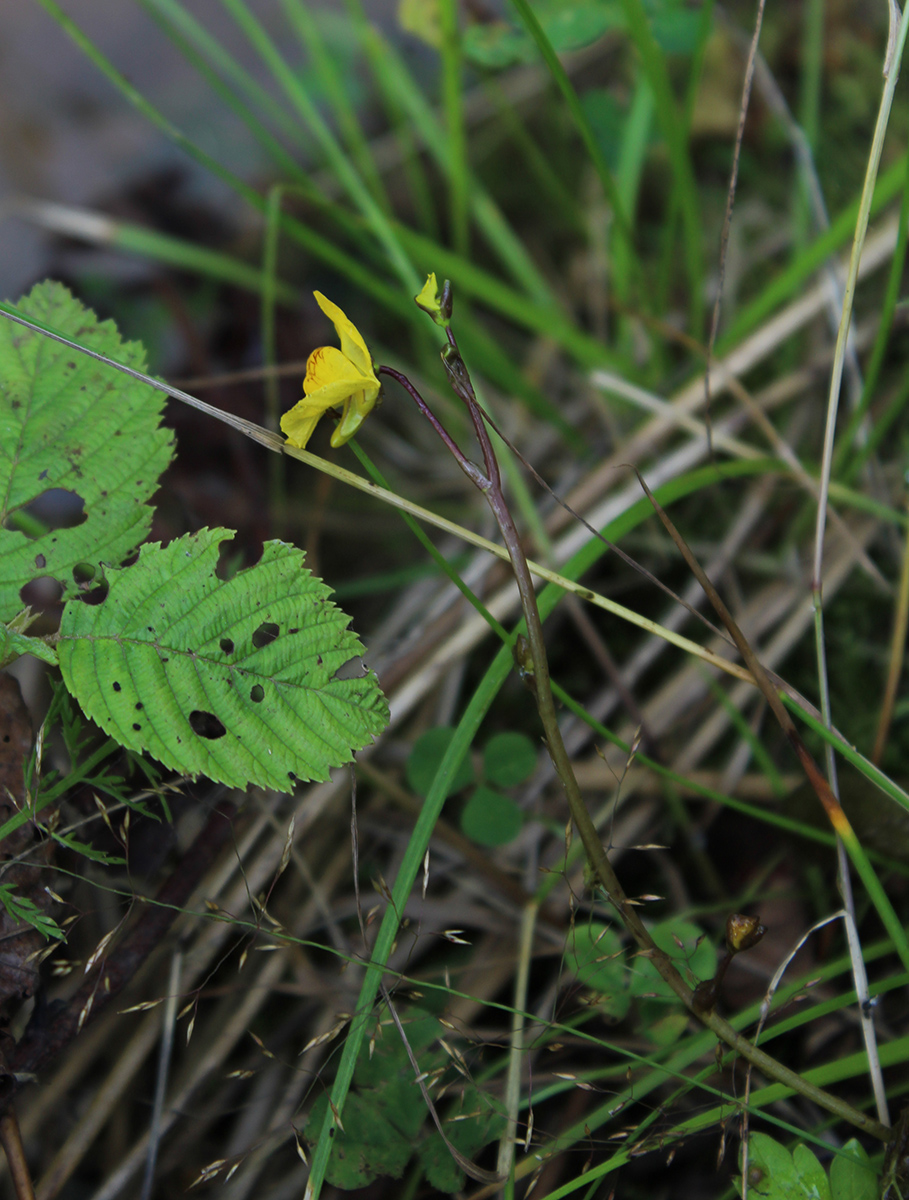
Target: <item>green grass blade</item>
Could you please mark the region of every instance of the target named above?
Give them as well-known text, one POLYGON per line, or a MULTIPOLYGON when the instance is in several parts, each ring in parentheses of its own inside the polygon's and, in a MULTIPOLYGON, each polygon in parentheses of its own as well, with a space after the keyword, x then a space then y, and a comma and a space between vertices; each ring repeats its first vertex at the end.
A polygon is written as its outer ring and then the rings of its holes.
MULTIPOLYGON (((284 175, 310 194, 315 203, 323 196, 295 157, 254 114, 251 108, 242 98, 242 92, 259 86, 245 73, 211 36, 188 16, 178 22, 170 18, 171 9, 183 14, 183 9, 172 0, 140 0, 148 9, 153 18, 192 67, 207 83, 219 100, 241 120, 264 153, 284 175), (233 85, 226 83, 222 73, 233 85)), ((312 146, 303 135, 300 125, 285 114, 266 93, 266 98, 270 106, 268 114, 286 136, 289 123, 293 142, 311 150, 312 146)))
POLYGON ((305 48, 336 118, 346 146, 367 186, 378 204, 386 211, 391 210, 386 190, 376 165, 358 115, 350 100, 349 93, 322 36, 318 22, 307 5, 299 0, 282 0, 285 15, 305 48))
POLYGON ((179 0, 137 0, 141 5, 158 23, 185 55, 195 52, 191 60, 196 68, 203 61, 210 63, 219 78, 232 85, 232 89, 224 87, 217 94, 232 97, 231 108, 255 121, 249 109, 240 98, 244 96, 293 144, 302 149, 308 146, 301 126, 257 81, 187 9, 179 0))
MULTIPOLYGON (((636 212, 641 180, 649 146, 649 138, 654 110, 654 94, 647 79, 640 78, 637 83, 624 127, 615 183, 625 212, 636 212)), ((619 238, 614 241, 612 272, 618 296, 629 296, 632 282, 632 264, 629 258, 629 244, 627 240, 619 238)))
POLYGON ((893 327, 894 318, 902 289, 903 270, 909 243, 909 156, 907 156, 899 218, 897 239, 880 316, 880 322, 865 374, 862 394, 836 449, 833 468, 834 474, 844 473, 848 480, 853 481, 876 448, 890 426, 886 419, 878 424, 864 444, 855 447, 856 436, 874 397, 893 327), (853 456, 846 472, 845 465, 849 455, 853 456))
POLYGON ((228 283, 259 294, 272 290, 276 302, 295 308, 300 304, 300 293, 290 285, 277 278, 269 280, 263 271, 243 263, 226 254, 203 247, 191 242, 137 226, 113 221, 114 229, 110 245, 161 263, 174 266, 224 283, 228 283))
POLYGON ((662 127, 673 171, 674 189, 678 196, 682 220, 684 256, 688 273, 690 317, 689 328, 694 338, 703 339, 705 304, 700 209, 693 168, 689 154, 686 126, 671 88, 665 57, 651 30, 649 19, 642 0, 621 0, 628 24, 630 35, 641 57, 642 65, 654 94, 658 119, 662 127))
POLYGON ((364 217, 378 241, 382 245, 395 272, 405 288, 416 293, 423 282, 404 252, 390 225, 387 217, 370 193, 308 94, 298 73, 292 70, 262 25, 242 0, 221 0, 223 4, 268 68, 299 115, 315 137, 336 176, 364 217))
MULTIPOLYGON (((400 54, 366 19, 359 0, 345 0, 357 34, 367 55, 379 86, 406 115, 427 151, 446 178, 451 169, 445 132, 426 96, 417 84, 400 54)), ((515 281, 541 306, 554 308, 558 306, 552 290, 533 262, 526 249, 485 189, 472 176, 469 188, 469 202, 472 215, 487 244, 509 271, 515 281)))
MULTIPOLYGON (((563 97, 590 159, 598 175, 607 201, 613 209, 613 217, 618 234, 626 243, 628 250, 628 260, 637 279, 643 279, 643 271, 635 245, 631 222, 622 202, 618 187, 581 104, 577 93, 543 28, 526 0, 511 0, 536 45, 563 97)), ((628 301, 628 297, 623 295, 622 300, 628 301)))
POLYGON ((457 254, 466 258, 469 254, 468 198, 470 185, 463 94, 462 73, 463 69, 456 0, 440 0, 442 39, 442 86, 447 142, 449 197, 453 245, 457 254))
MULTIPOLYGON (((852 238, 859 210, 860 197, 856 197, 832 221, 829 228, 822 233, 787 267, 775 276, 755 299, 743 307, 717 342, 716 351, 718 357, 727 352, 787 300, 796 294, 808 278, 816 272, 834 252, 846 244, 852 238)), ((880 212, 903 189, 907 168, 907 156, 902 156, 877 177, 870 211, 872 216, 880 212)))

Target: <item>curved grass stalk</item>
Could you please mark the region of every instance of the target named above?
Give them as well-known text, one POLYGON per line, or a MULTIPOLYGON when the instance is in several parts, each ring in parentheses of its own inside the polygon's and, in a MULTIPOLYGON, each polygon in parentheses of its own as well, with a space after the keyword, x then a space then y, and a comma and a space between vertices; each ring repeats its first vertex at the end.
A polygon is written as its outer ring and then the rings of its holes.
MULTIPOLYGON (((830 382, 815 535, 812 587, 815 616, 815 639, 822 720, 829 729, 832 723, 825 644, 822 589, 823 554, 836 425, 857 280, 883 146, 899 72, 898 67, 909 31, 909 12, 904 12, 895 34, 891 23, 891 42, 884 68, 885 82, 866 170, 844 291, 830 382)), ((909 966, 909 946, 904 937, 901 945, 898 934, 904 933, 839 804, 836 763, 831 745, 825 746, 827 775, 836 809, 825 801, 825 807, 838 836, 838 884, 845 910, 845 922, 864 1040, 879 1119, 889 1124, 888 1108, 871 1006, 867 1003, 869 995, 867 976, 858 935, 847 854, 852 860, 907 966, 909 966)))

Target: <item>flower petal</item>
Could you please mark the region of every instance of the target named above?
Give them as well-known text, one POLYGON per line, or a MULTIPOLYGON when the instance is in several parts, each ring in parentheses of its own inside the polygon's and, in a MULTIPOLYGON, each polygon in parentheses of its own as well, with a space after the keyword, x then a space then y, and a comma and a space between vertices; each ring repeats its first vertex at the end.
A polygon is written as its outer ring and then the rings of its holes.
POLYGON ((304 393, 310 404, 320 403, 324 409, 340 404, 353 392, 373 389, 376 395, 380 386, 372 373, 364 376, 345 354, 334 347, 319 347, 310 354, 303 386, 304 393))
POLYGON ((341 344, 341 352, 351 361, 361 374, 374 376, 372 360, 363 337, 341 309, 316 290, 313 294, 321 310, 333 322, 341 344))
POLYGON ((313 432, 324 410, 320 410, 314 415, 309 415, 306 404, 302 401, 282 416, 280 423, 281 429, 289 444, 297 448, 304 449, 313 432))
POLYGON ((353 394, 345 405, 341 419, 336 427, 331 439, 332 447, 337 448, 349 441, 357 432, 360 426, 375 406, 377 396, 371 396, 364 392, 353 394))

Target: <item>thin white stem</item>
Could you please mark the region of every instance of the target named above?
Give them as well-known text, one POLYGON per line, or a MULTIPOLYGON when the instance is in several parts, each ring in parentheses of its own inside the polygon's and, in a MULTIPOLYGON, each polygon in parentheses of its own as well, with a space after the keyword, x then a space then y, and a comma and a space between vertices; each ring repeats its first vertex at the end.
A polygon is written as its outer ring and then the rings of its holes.
MULTIPOLYGON (((894 38, 891 8, 891 41, 884 66, 884 86, 867 166, 847 274, 830 382, 815 535, 812 587, 815 616, 816 650, 822 719, 827 728, 832 728, 824 633, 822 581, 823 577, 823 555, 827 508, 839 401, 851 327, 855 290, 879 166, 899 71, 898 67, 909 28, 909 12, 903 14, 894 38)), ((868 983, 855 921, 849 866, 843 845, 837 837, 838 883, 846 914, 846 929, 856 993, 860 1008, 862 1029, 879 1119, 884 1125, 890 1123, 868 992, 868 983)), ((833 747, 828 743, 825 747, 828 780, 835 796, 839 799, 833 747)))

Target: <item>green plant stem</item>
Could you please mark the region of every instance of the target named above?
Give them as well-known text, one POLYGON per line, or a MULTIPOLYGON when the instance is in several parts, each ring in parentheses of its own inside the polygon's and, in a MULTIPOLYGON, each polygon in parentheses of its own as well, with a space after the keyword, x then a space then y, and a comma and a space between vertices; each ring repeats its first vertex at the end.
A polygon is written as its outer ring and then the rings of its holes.
POLYGON ((888 673, 874 745, 871 757, 876 766, 881 762, 887 744, 899 683, 903 668, 909 619, 909 535, 905 537, 900 579, 895 607, 888 673))
MULTIPOLYGON (((449 345, 442 354, 452 387, 467 406, 483 454, 485 474, 461 452, 433 416, 432 423, 466 475, 483 492, 496 519, 509 556, 521 599, 532 666, 533 689, 550 757, 564 789, 573 822, 577 828, 591 869, 631 935, 687 1009, 729 1046, 764 1073, 832 1113, 886 1142, 890 1134, 888 1127, 810 1083, 756 1047, 710 1008, 703 1010, 696 1003, 695 994, 682 977, 669 956, 656 945, 616 875, 583 800, 558 723, 550 677, 542 625, 531 574, 521 541, 501 488, 501 480, 490 437, 451 329, 446 329, 449 345)), ((420 409, 432 416, 421 397, 420 409)))
MULTIPOLYGON (((264 366, 272 369, 277 363, 276 328, 275 315, 278 247, 280 228, 280 214, 284 188, 276 184, 269 192, 267 199, 265 233, 263 249, 263 275, 264 283, 261 308, 261 320, 264 366)), ((278 534, 283 537, 286 509, 286 459, 276 455, 269 459, 268 475, 270 511, 277 516, 279 524, 278 534)), ((265 375, 265 408, 267 429, 276 434, 279 430, 280 406, 280 391, 278 378, 272 370, 265 375)))
POLYGON ((467 168, 467 142, 464 116, 462 82, 462 59, 456 0, 442 0, 440 7, 442 34, 441 48, 443 95, 450 168, 450 194, 449 199, 452 229, 452 242, 457 253, 463 257, 469 257, 469 210, 468 206, 469 180, 467 168))

